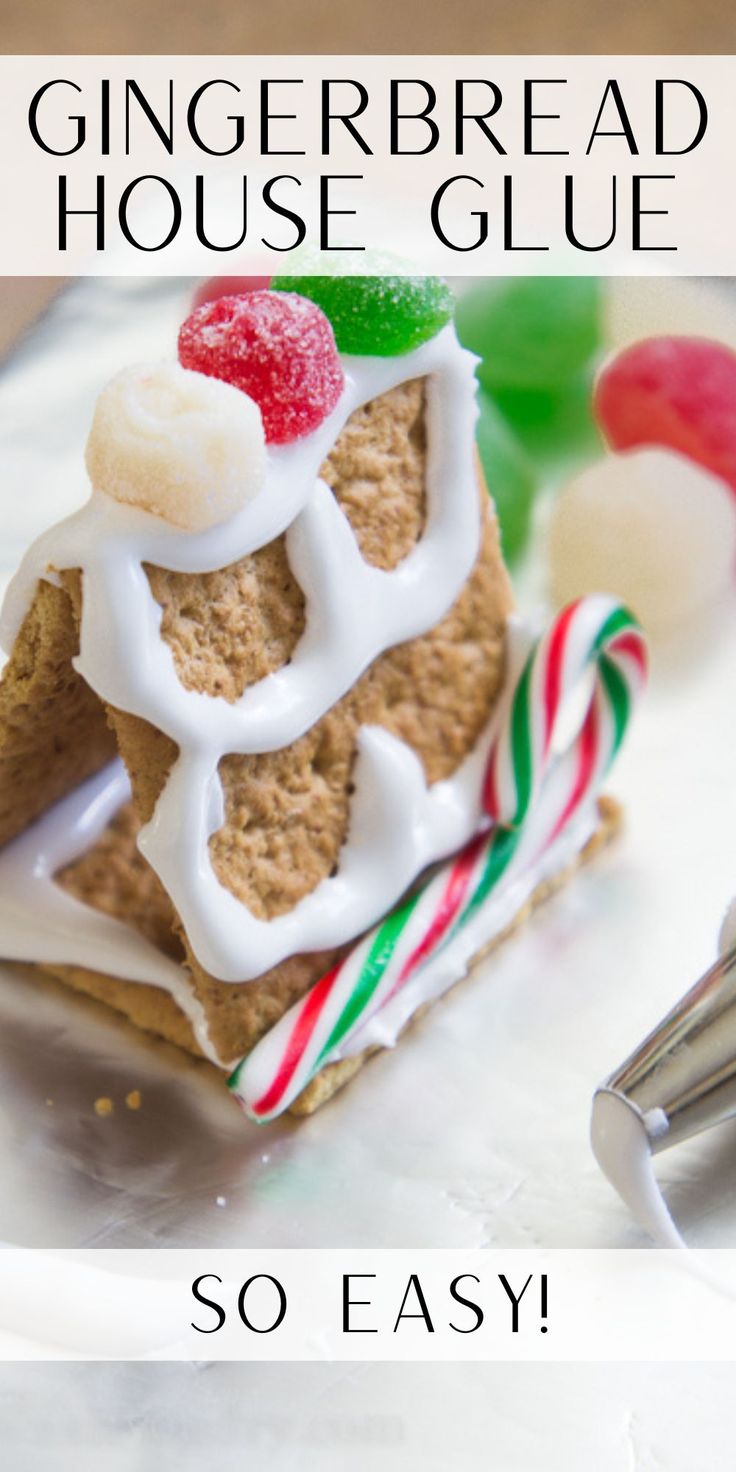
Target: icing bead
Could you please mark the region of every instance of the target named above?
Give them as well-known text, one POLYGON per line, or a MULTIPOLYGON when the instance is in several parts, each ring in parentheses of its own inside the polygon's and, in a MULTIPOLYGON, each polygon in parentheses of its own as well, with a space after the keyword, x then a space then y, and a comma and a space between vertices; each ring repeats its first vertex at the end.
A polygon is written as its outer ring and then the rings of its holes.
POLYGON ((239 295, 254 291, 268 289, 271 277, 267 276, 219 276, 205 279, 194 292, 192 300, 192 311, 211 301, 230 295, 239 295))
POLYGON ((736 510, 724 484, 683 457, 666 450, 650 448, 610 456, 587 468, 568 484, 556 503, 550 530, 551 577, 555 600, 561 603, 596 588, 604 588, 624 600, 651 633, 661 633, 683 624, 723 591, 730 580, 736 554, 736 510))
POLYGON ((183 366, 223 380, 249 395, 260 406, 267 443, 284 444, 301 438, 316 429, 337 405, 344 386, 344 377, 330 324, 316 305, 292 293, 257 291, 246 295, 224 297, 196 309, 184 323, 179 334, 179 357, 183 366))
POLYGON ((507 561, 512 562, 522 551, 528 537, 535 486, 534 472, 520 444, 489 394, 481 389, 478 396, 479 416, 476 431, 477 445, 487 487, 494 502, 499 522, 503 552, 507 561))
POLYGON ((519 277, 483 281, 458 298, 455 323, 461 342, 482 359, 478 374, 482 383, 491 389, 501 385, 520 388, 551 388, 556 390, 577 375, 593 355, 600 343, 601 293, 599 283, 593 278, 555 277, 519 277))
POLYGON ((260 491, 265 472, 265 445, 260 413, 255 402, 229 385, 188 370, 173 362, 129 368, 112 379, 98 398, 86 450, 86 465, 93 487, 120 502, 131 503, 179 528, 200 532, 229 518, 260 491))
POLYGON ((613 278, 607 283, 604 312, 605 318, 604 331, 607 344, 613 349, 619 350, 645 338, 674 334, 707 338, 725 343, 736 350, 736 311, 731 293, 717 283, 707 283, 683 277, 643 277, 639 278, 613 278))
POLYGON ((645 445, 662 445, 685 455, 728 482, 736 491, 736 353, 726 346, 696 338, 660 337, 634 344, 611 361, 602 371, 595 389, 594 408, 604 434, 613 448, 622 449, 645 445))
POLYGON ((357 355, 396 356, 409 352, 434 336, 452 319, 455 305, 452 291, 441 278, 404 276, 363 276, 275 276, 272 283, 274 290, 296 292, 318 304, 330 320, 340 352, 357 355))

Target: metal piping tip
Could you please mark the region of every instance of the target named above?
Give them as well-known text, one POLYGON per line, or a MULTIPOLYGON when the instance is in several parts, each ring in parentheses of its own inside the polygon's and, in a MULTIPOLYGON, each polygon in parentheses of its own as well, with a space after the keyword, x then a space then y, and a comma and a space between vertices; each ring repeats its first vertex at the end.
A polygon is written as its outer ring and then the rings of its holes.
POLYGON ((616 1095, 641 1117, 653 1153, 736 1115, 736 945, 712 966, 625 1062, 596 1091, 616 1095))

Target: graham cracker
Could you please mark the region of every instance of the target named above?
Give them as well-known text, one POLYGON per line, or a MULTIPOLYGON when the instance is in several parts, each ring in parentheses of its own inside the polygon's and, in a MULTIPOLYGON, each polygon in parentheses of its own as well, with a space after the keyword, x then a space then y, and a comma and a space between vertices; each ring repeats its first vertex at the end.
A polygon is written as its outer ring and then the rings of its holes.
MULTIPOLYGON (((414 748, 431 783, 451 775, 476 743, 503 685, 505 631, 512 600, 493 510, 479 474, 482 529, 479 559, 450 611, 428 634, 385 651, 307 734, 279 752, 224 758, 220 766, 226 821, 209 845, 217 878, 261 919, 282 915, 335 870, 348 826, 357 737, 362 724, 380 724, 414 748)), ((84 592, 81 574, 68 571, 56 587, 41 583, 0 688, 0 752, 9 751, 2 773, 6 809, 3 842, 119 750, 131 777, 134 803, 93 850, 59 876, 68 891, 132 924, 186 966, 205 1010, 213 1045, 224 1058, 240 1058, 347 948, 290 957, 248 985, 223 983, 205 972, 190 949, 181 919, 134 846, 137 826, 150 818, 177 752, 169 738, 134 715, 103 706, 72 670, 84 592)), ((169 645, 179 677, 186 687, 235 701, 251 684, 287 664, 304 630, 304 598, 289 568, 283 536, 259 551, 211 574, 183 574, 148 566, 150 587, 162 610, 162 635, 169 645)), ((422 379, 391 390, 354 413, 320 472, 349 518, 366 560, 385 570, 395 568, 420 539, 426 519, 426 400, 422 379)), ((44 967, 70 984, 102 998, 151 1030, 197 1052, 187 1021, 162 991, 66 967, 44 967)))
POLYGON ((52 805, 112 759, 117 749, 102 704, 72 667, 72 659, 78 651, 78 635, 65 592, 45 581, 39 585, 0 681, 0 848, 16 836, 52 805))

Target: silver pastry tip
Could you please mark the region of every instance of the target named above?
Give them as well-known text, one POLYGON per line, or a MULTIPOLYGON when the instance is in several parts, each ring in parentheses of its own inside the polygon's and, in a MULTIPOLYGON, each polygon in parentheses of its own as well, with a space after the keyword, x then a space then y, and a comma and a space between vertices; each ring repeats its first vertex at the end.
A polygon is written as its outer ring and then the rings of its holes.
POLYGON ((667 1121, 663 1111, 656 1109, 643 1116, 637 1107, 622 1094, 603 1086, 595 1093, 591 1122, 591 1145, 600 1168, 641 1225, 660 1246, 679 1249, 684 1245, 659 1189, 652 1165, 652 1156, 656 1139, 667 1132, 667 1121))
POLYGON ((636 1112, 643 1125, 653 1153, 736 1115, 736 947, 732 947, 714 964, 617 1070, 601 1085, 596 1095, 613 1094, 636 1112))

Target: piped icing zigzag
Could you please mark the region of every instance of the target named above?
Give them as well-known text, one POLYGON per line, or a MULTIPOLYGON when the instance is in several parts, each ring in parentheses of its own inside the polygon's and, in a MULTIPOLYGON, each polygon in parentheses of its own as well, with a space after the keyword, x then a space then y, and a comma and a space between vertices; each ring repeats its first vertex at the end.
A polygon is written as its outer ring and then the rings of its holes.
POLYGON ((193 951, 205 970, 222 981, 243 982, 262 974, 290 954, 341 945, 378 920, 424 868, 464 843, 476 828, 480 811, 482 744, 455 776, 429 790, 412 748, 380 728, 362 729, 350 823, 336 876, 326 879, 291 911, 268 921, 258 919, 219 881, 210 861, 208 839, 224 820, 219 762, 227 753, 268 751, 289 745, 331 708, 382 651, 430 630, 451 608, 479 554, 480 520, 473 442, 475 361, 448 326, 427 344, 400 358, 344 359, 345 385, 338 406, 320 428, 292 445, 268 447, 263 488, 235 515, 205 532, 183 532, 140 510, 96 492, 80 511, 41 537, 28 554, 8 593, 0 633, 5 648, 10 648, 41 577, 70 568, 82 568, 83 592, 78 671, 104 702, 148 721, 176 742, 180 753, 138 846, 165 885, 182 919, 193 951), (161 609, 153 597, 143 564, 196 574, 224 567, 267 544, 286 529, 288 559, 306 598, 306 629, 289 665, 252 686, 235 702, 186 689, 178 679, 171 650, 160 634, 161 609), (391 573, 365 563, 347 518, 317 472, 352 411, 401 382, 428 377, 427 525, 415 550, 391 573))

